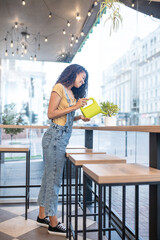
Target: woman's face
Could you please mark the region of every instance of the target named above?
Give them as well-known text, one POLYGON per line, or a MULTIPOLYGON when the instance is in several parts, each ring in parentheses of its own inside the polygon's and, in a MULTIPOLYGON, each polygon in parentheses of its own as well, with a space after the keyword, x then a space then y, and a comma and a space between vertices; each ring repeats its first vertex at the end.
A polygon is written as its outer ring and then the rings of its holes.
POLYGON ((76 79, 74 83, 74 87, 79 88, 85 83, 86 75, 86 73, 84 72, 79 72, 81 73, 77 74, 76 79))

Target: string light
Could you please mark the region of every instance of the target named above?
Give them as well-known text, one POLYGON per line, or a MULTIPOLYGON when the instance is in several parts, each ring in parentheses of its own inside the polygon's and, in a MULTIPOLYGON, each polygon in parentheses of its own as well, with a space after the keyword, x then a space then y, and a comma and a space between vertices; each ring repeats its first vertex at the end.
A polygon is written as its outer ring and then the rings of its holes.
POLYGON ((63 59, 65 56, 63 53, 62 55, 63 59))
POLYGON ((46 36, 45 38, 45 42, 48 42, 48 38, 46 36))
POLYGON ((63 33, 65 36, 66 32, 65 29, 63 29, 63 33))
POLYGON ((27 4, 26 3, 25 0, 22 0, 22 4, 23 6, 27 4))
POLYGON ((49 18, 52 18, 52 13, 50 11, 49 16, 49 18))
POLYGON ((82 30, 81 35, 82 36, 84 36, 84 32, 82 30))
POLYGON ((18 28, 18 24, 19 23, 15 22, 15 28, 18 28))
POLYGON ((94 6, 97 6, 98 4, 98 2, 96 0, 94 3, 94 6))
POLYGON ((13 41, 11 41, 10 46, 12 49, 13 47, 13 41))
POLYGON ((71 39, 73 42, 74 38, 74 35, 72 34, 71 39))
POLYGON ((70 27, 70 25, 71 25, 69 21, 67 21, 67 26, 70 27))
POLYGON ((74 46, 73 45, 72 41, 70 44, 70 47, 74 46))
POLYGON ((8 56, 8 51, 6 49, 5 54, 5 56, 8 56))
POLYGON ((34 57, 30 56, 30 60, 34 59, 32 58, 34 57))
POLYGON ((16 54, 19 54, 19 49, 17 47, 16 52, 16 54))
POLYGON ((31 35, 27 33, 26 38, 28 39, 30 36, 31 35))
POLYGON ((12 56, 14 56, 14 52, 12 52, 12 56))
POLYGON ((77 36, 75 42, 78 43, 78 38, 77 36))
POLYGON ((34 59, 35 62, 37 59, 35 54, 34 59))
POLYGON ((91 16, 91 11, 88 11, 88 16, 91 16))
POLYGON ((76 15, 76 19, 79 21, 81 18, 80 19, 80 14, 78 12, 76 15))
POLYGON ((21 55, 22 58, 24 56, 22 52, 21 55))
POLYGON ((27 51, 27 46, 25 46, 24 52, 26 55, 27 51))
POLYGON ((135 6, 133 2, 132 5, 133 8, 135 6))

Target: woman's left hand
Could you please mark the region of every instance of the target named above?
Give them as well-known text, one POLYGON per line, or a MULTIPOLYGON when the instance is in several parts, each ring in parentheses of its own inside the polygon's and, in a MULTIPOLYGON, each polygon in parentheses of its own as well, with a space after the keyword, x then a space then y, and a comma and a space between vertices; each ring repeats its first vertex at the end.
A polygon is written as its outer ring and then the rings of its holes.
POLYGON ((82 114, 81 117, 81 121, 82 119, 85 123, 86 122, 90 121, 90 118, 85 118, 82 114))

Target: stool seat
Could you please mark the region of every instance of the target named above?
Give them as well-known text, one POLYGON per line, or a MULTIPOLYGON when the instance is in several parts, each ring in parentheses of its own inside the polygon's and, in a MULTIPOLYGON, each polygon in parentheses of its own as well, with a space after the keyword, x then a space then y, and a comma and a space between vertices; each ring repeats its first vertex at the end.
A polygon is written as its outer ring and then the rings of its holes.
POLYGON ((8 145, 0 145, 0 152, 29 152, 30 148, 29 146, 24 147, 21 145, 12 145, 14 146, 8 145))
POLYGON ((155 182, 160 181, 160 170, 138 164, 86 164, 84 165, 83 166, 83 171, 95 181, 99 184, 108 184, 112 183, 116 184, 123 183, 136 183, 136 182, 140 183, 144 183, 155 182))
POLYGON ((97 165, 101 163, 108 163, 106 164, 115 163, 126 163, 126 159, 125 158, 121 158, 116 156, 105 154, 99 154, 96 153, 92 154, 73 154, 69 155, 69 158, 72 163, 77 166, 82 166, 84 164, 96 164, 97 162, 97 165))
POLYGON ((66 157, 68 157, 72 154, 104 154, 107 152, 102 152, 96 151, 92 149, 66 149, 66 157))

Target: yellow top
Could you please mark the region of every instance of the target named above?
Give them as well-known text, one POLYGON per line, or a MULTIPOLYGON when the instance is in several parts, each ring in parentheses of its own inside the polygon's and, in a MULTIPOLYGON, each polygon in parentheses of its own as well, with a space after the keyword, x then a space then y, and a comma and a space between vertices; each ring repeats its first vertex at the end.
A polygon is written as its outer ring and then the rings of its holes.
MULTIPOLYGON (((61 98, 61 99, 60 103, 58 107, 58 110, 62 110, 67 108, 69 107, 69 103, 67 102, 67 98, 64 90, 64 86, 60 83, 56 84, 53 88, 52 91, 56 92, 61 98)), ((54 123, 59 125, 64 126, 66 122, 66 119, 67 115, 64 115, 64 116, 57 118, 53 119, 53 121, 54 123)), ((71 102, 70 104, 73 105, 77 104, 76 103, 76 99, 74 98, 75 99, 70 98, 71 102)))

